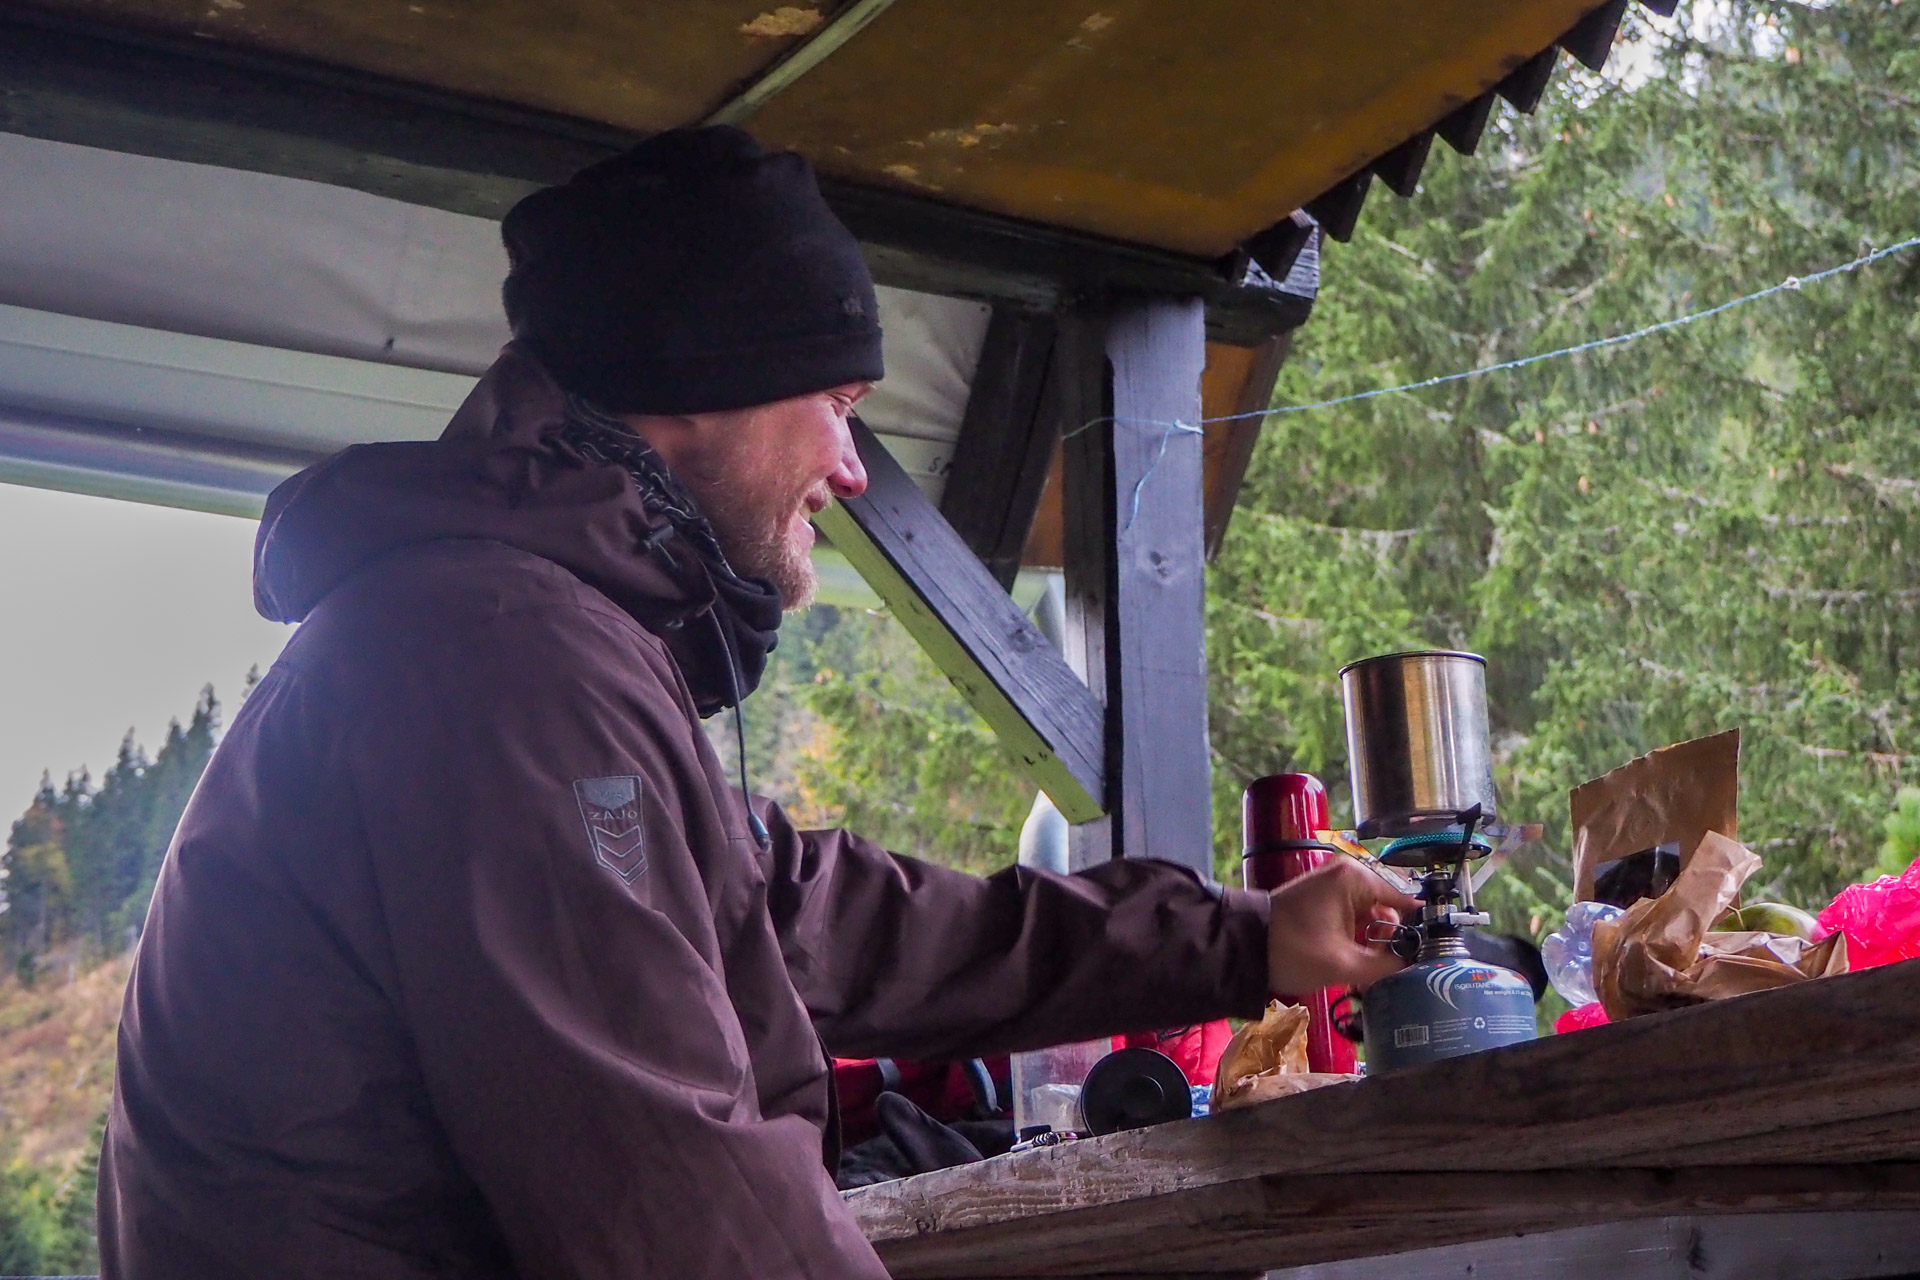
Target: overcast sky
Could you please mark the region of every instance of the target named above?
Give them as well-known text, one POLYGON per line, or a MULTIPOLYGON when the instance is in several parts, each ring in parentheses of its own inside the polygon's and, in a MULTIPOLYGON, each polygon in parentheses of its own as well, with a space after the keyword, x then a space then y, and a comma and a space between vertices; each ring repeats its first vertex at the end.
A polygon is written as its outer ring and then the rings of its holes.
POLYGON ((85 764, 97 776, 110 765, 129 726, 152 753, 164 738, 169 719, 187 720, 202 686, 211 683, 230 718, 250 665, 269 666, 293 630, 257 616, 250 597, 253 521, 0 484, 0 832, 28 805, 44 769, 58 781, 85 764))

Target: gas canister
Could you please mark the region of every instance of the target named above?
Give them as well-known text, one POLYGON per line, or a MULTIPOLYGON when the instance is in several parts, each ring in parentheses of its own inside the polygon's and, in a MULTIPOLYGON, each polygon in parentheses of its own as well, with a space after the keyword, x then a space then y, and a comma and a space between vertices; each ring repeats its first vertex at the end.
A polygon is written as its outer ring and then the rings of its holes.
POLYGON ((1429 935, 1413 965, 1370 986, 1363 998, 1366 1059, 1370 1075, 1532 1039, 1536 1036, 1533 994, 1527 981, 1511 971, 1474 960, 1458 937, 1440 938, 1429 935))
POLYGON ((1418 893, 1423 905, 1413 925, 1384 925, 1401 955, 1413 954, 1410 966, 1368 987, 1362 1001, 1367 1070, 1374 1074, 1532 1039, 1536 1036, 1532 986, 1518 974, 1472 957, 1463 932, 1489 923, 1486 915, 1473 909, 1471 861, 1488 854, 1492 846, 1472 832, 1478 811, 1467 811, 1461 831, 1405 836, 1382 849, 1380 860, 1390 866, 1421 868, 1418 893))

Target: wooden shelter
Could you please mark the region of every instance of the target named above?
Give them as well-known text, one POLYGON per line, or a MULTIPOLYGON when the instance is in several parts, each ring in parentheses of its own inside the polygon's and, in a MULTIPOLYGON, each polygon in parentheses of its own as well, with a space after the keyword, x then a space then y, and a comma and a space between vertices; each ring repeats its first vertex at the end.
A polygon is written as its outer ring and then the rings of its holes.
MULTIPOLYGON (((658 130, 703 121, 731 122, 809 157, 880 281, 890 370, 861 441, 872 489, 821 517, 831 543, 900 617, 1074 824, 1074 862, 1148 854, 1210 869, 1203 563, 1221 540, 1291 333, 1311 314, 1324 238, 1349 237, 1373 182, 1410 196, 1435 140, 1472 153, 1498 100, 1531 110, 1563 51, 1593 68, 1604 62, 1627 0, 878 0, 785 4, 750 0, 7 0, 0 2, 0 479, 244 513, 289 472, 355 440, 432 437, 505 333, 493 304, 503 266, 493 223, 517 198, 658 130), (1022 567, 1063 571, 1068 615, 1064 645, 1047 642, 1006 590, 1022 567)), ((1910 977, 1862 975, 1832 1017, 1792 993, 1766 998, 1821 1027, 1833 1061, 1808 1077, 1751 1023, 1702 1011, 1649 1031, 1620 1027, 1284 1103, 1260 1114, 1069 1146, 857 1194, 856 1212, 900 1275, 1237 1272, 1648 1214, 1915 1206, 1910 977), (1734 1036, 1732 1087, 1754 1090, 1696 1132, 1687 1117, 1713 1090, 1689 1035, 1734 1036), (1645 1067, 1647 1053, 1690 1078, 1646 1081, 1656 1112, 1635 1112, 1606 1081, 1645 1067), (1504 1215, 1450 1181, 1462 1167, 1521 1207, 1504 1215), (1673 1152, 1691 1140, 1692 1172, 1672 1173, 1673 1152), (1471 1088, 1482 1123, 1462 1119, 1471 1088)), ((1910 1218, 1843 1225, 1854 1244, 1917 1234, 1910 1218)), ((1895 1249, 1832 1275, 1886 1274, 1895 1249)), ((1582 1274, 1630 1275, 1611 1258, 1582 1274)))

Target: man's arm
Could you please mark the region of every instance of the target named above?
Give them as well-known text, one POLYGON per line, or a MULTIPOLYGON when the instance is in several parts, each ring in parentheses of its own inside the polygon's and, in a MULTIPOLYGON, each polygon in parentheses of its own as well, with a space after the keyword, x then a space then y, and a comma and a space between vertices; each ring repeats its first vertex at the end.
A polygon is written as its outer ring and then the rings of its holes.
POLYGON ((984 880, 889 852, 846 831, 797 831, 775 804, 762 803, 773 846, 765 857, 769 903, 790 971, 831 1051, 840 1056, 896 1056, 935 1060, 1039 1047, 1150 1026, 1175 1026, 1230 1015, 1257 1016, 1268 996, 1268 895, 1207 886, 1185 868, 1162 862, 1123 860, 1066 877, 1014 866, 984 880))

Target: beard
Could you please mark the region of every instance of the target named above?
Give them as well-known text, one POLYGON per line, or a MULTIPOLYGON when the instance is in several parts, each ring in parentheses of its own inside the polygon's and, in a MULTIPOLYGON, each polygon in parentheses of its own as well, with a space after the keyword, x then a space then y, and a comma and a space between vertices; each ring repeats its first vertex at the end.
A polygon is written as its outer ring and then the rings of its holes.
POLYGON ((718 543, 731 568, 740 576, 766 579, 780 592, 785 610, 798 610, 811 603, 817 586, 817 574, 810 556, 810 539, 800 532, 794 516, 804 511, 814 486, 801 487, 781 485, 778 492, 739 493, 723 498, 717 494, 702 504, 718 543))

